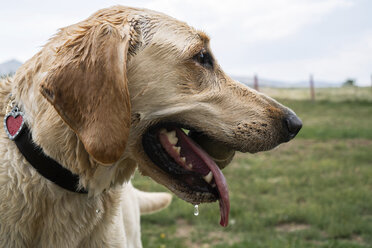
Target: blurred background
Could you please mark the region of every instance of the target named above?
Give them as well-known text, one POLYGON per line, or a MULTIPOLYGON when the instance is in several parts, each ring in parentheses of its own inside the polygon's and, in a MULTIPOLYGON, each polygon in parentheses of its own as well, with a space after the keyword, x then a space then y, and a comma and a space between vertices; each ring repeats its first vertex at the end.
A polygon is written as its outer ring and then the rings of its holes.
MULTIPOLYGON (((222 68, 235 79, 273 97, 290 107, 302 118, 304 126, 296 139, 272 151, 258 154, 237 154, 232 164, 224 170, 230 188, 231 208, 230 224, 226 229, 219 226, 218 204, 199 205, 200 215, 194 216, 194 207, 176 198, 168 209, 156 214, 142 217, 142 236, 144 247, 286 247, 372 247, 372 7, 372 0, 270 0, 188 1, 184 0, 76 1, 69 0, 61 1, 2 1, 0 11, 0 76, 11 74, 24 62, 35 54, 59 28, 81 21, 98 9, 118 4, 153 9, 170 15, 206 32, 211 38, 211 47, 222 68)), ((133 184, 143 191, 168 190, 137 174, 133 184)))

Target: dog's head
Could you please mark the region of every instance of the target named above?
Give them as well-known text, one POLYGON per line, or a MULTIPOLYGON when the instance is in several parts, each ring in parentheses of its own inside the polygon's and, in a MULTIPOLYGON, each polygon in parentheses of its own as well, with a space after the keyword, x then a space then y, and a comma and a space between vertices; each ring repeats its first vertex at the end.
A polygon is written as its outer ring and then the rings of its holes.
POLYGON ((168 188, 181 198, 193 204, 220 200, 222 224, 227 224, 229 206, 227 185, 221 171, 232 159, 235 151, 250 152, 252 153, 271 149, 293 138, 301 128, 301 122, 292 111, 272 99, 233 80, 222 71, 211 51, 208 36, 184 23, 159 13, 145 10, 116 7, 99 11, 85 21, 63 29, 56 38, 54 63, 41 85, 41 92, 54 107, 65 122, 77 135, 91 157, 103 166, 126 166, 115 162, 128 158, 137 161, 140 171, 168 188))

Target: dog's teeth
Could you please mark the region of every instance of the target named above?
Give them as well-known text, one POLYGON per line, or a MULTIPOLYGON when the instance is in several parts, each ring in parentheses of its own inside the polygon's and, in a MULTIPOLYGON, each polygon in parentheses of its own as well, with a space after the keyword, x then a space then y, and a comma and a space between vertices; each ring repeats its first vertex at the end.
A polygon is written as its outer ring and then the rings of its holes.
POLYGON ((190 162, 190 164, 188 164, 188 166, 191 170, 193 166, 190 162))
POLYGON ((178 141, 178 138, 176 137, 170 138, 168 137, 169 142, 173 145, 176 145, 178 141))
POLYGON ((180 153, 181 147, 173 146, 173 148, 179 155, 180 153))
POLYGON ((177 131, 173 130, 169 132, 164 128, 162 128, 161 130, 160 128, 160 133, 165 134, 167 136, 168 140, 172 145, 176 145, 178 141, 178 138, 176 136, 176 132, 177 131))
POLYGON ((178 138, 176 136, 176 132, 174 131, 170 131, 172 132, 167 132, 166 134, 170 143, 174 145, 176 145, 178 141, 178 138))
POLYGON ((181 157, 180 160, 184 163, 186 163, 186 158, 185 157, 181 157))
POLYGON ((213 177, 213 175, 211 171, 207 174, 207 175, 203 177, 206 182, 209 183, 212 181, 213 177))
POLYGON ((176 137, 176 131, 175 130, 171 130, 173 131, 167 132, 167 136, 170 137, 176 137))

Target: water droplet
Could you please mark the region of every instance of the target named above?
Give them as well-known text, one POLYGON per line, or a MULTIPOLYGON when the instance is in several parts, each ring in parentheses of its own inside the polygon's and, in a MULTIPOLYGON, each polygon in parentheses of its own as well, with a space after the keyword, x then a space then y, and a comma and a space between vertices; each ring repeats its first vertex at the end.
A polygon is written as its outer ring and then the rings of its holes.
POLYGON ((194 208, 194 215, 197 216, 199 215, 199 210, 198 205, 195 205, 194 208))

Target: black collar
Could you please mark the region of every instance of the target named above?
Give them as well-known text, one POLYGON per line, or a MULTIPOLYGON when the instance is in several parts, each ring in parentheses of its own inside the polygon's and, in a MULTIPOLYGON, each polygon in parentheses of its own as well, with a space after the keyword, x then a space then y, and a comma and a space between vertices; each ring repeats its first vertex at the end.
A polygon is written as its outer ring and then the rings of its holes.
POLYGON ((88 193, 85 189, 78 188, 79 182, 79 176, 73 173, 45 154, 40 147, 33 142, 31 134, 29 129, 23 120, 23 113, 18 111, 18 108, 14 108, 11 113, 9 113, 5 116, 4 123, 5 128, 9 138, 13 140, 16 144, 19 150, 26 159, 38 172, 40 174, 47 179, 53 182, 59 186, 65 189, 73 192, 85 194, 88 193), (9 127, 7 127, 7 118, 11 116, 15 118, 19 115, 21 114, 22 122, 17 133, 13 135, 9 134, 9 127))

